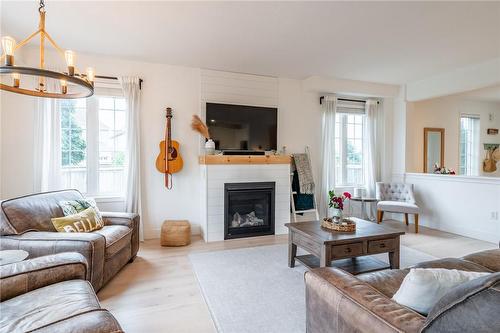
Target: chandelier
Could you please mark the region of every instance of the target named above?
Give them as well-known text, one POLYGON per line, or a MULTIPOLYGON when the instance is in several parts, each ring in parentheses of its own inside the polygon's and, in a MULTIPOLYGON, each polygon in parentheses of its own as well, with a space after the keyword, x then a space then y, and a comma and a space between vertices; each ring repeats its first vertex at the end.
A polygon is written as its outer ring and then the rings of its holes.
POLYGON ((45 7, 44 0, 40 0, 39 13, 39 29, 17 44, 14 38, 7 36, 2 37, 1 41, 3 52, 0 58, 1 67, 0 72, 1 77, 0 86, 1 90, 27 95, 48 98, 71 99, 88 97, 93 95, 94 91, 94 82, 95 74, 93 68, 87 68, 85 74, 79 72, 75 65, 76 54, 70 50, 64 50, 59 47, 45 29, 45 16, 46 12, 45 7), (39 48, 39 67, 23 67, 15 65, 15 52, 30 42, 35 36, 39 36, 40 43, 39 48), (52 71, 45 68, 45 48, 46 40, 51 44, 66 63, 67 68, 67 72, 52 71))

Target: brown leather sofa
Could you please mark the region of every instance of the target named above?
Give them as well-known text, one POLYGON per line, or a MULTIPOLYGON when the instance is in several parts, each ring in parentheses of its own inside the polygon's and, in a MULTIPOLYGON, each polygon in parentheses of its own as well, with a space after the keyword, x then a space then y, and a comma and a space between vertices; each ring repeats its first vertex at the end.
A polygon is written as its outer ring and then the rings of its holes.
POLYGON ((473 280, 456 287, 442 298, 431 310, 427 317, 395 302, 391 298, 399 288, 409 269, 387 270, 362 274, 355 276, 336 268, 319 268, 305 273, 306 295, 307 333, 330 332, 469 332, 500 332, 500 249, 473 253, 460 259, 450 258, 421 263, 415 266, 422 268, 441 268, 494 273, 485 277, 473 280))
POLYGON ((119 324, 110 312, 101 308, 91 284, 85 280, 87 273, 87 266, 86 259, 79 253, 62 253, 54 255, 45 256, 16 263, 0 266, 0 306, 1 310, 0 323, 0 333, 15 332, 57 332, 100 333, 123 332, 119 324))
POLYGON ((89 267, 86 278, 97 291, 113 277, 122 267, 135 258, 139 248, 139 227, 140 219, 137 214, 119 213, 102 213, 105 225, 102 229, 88 233, 61 233, 56 231, 51 222, 51 218, 64 216, 58 202, 66 200, 72 200, 84 198, 78 190, 64 190, 30 195, 7 200, 1 202, 0 217, 0 249, 19 249, 26 250, 32 258, 52 254, 66 252, 77 252, 83 255, 87 260, 89 267))

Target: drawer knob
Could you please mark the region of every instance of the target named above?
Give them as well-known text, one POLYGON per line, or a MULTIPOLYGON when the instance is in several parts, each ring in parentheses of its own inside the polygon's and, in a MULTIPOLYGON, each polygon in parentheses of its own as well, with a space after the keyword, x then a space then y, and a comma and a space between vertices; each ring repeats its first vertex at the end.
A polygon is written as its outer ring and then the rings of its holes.
POLYGON ((351 252, 351 249, 350 248, 346 248, 346 252, 349 253, 351 252))
POLYGON ((385 248, 386 247, 385 243, 381 243, 380 246, 380 248, 385 248))

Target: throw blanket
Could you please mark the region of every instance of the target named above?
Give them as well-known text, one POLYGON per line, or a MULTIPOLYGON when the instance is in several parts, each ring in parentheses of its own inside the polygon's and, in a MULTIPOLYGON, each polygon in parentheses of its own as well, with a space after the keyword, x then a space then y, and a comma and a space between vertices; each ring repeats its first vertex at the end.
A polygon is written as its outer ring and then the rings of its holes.
POLYGON ((300 193, 305 194, 314 194, 315 186, 313 178, 312 173, 310 162, 307 154, 294 154, 293 157, 294 162, 294 166, 297 171, 298 175, 300 189, 300 193))

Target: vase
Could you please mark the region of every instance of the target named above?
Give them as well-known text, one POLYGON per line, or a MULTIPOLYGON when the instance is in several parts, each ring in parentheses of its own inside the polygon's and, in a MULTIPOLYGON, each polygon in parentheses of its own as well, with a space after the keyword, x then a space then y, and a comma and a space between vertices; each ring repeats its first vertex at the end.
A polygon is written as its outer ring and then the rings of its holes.
POLYGON ((335 208, 333 208, 332 211, 332 218, 334 222, 338 222, 342 221, 343 215, 343 210, 335 208))
POLYGON ((215 151, 215 143, 212 139, 208 139, 205 144, 205 154, 208 155, 214 155, 215 151))

